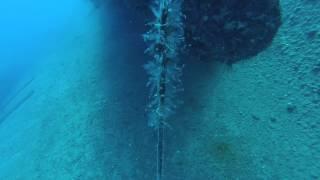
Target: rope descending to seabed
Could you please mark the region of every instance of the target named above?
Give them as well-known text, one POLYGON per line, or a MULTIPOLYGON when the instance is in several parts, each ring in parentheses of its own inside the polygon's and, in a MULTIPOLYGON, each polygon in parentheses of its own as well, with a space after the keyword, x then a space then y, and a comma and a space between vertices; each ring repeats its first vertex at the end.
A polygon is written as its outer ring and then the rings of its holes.
POLYGON ((147 85, 150 89, 150 102, 147 108, 148 112, 148 124, 157 130, 157 180, 161 180, 163 175, 164 153, 164 141, 165 127, 167 123, 166 120, 173 114, 180 103, 177 98, 177 93, 183 90, 181 80, 182 72, 182 68, 179 64, 179 60, 178 55, 181 49, 183 41, 183 28, 181 8, 182 0, 155 0, 152 9, 155 19, 153 22, 149 23, 150 29, 144 36, 144 40, 150 44, 146 51, 153 59, 144 66, 149 75, 149 80, 147 85))

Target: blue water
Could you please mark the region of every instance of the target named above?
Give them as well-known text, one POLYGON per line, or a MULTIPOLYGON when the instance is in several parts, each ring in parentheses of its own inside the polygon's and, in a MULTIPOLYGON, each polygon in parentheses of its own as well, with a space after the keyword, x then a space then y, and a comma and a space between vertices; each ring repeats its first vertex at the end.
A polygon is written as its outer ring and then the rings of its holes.
POLYGON ((263 0, 251 4, 250 0, 210 1, 185 0, 185 4, 172 6, 168 12, 170 18, 177 18, 165 24, 169 41, 156 44, 146 54, 145 50, 158 40, 158 24, 152 26, 155 18, 150 9, 151 1, 135 0, 13 0, 2 2, 0 6, 0 180, 36 179, 81 180, 151 180, 161 176, 163 180, 245 180, 320 179, 320 58, 320 17, 319 12, 320 2, 308 0, 283 0, 277 1, 263 0), (147 62, 161 61, 161 53, 165 53, 171 63, 165 66, 166 70, 161 69, 166 61, 149 65, 146 72, 144 67, 147 62), (163 144, 162 165, 159 171, 159 142, 163 144), (164 72, 170 81, 163 84, 159 83, 164 72), (163 139, 159 141, 157 131, 163 127, 163 139), (149 39, 146 43, 142 35, 149 31, 149 39), (175 89, 180 82, 184 91, 175 89), (146 86, 148 80, 155 86, 146 86), (184 35, 184 41, 176 40, 184 35), (165 104, 160 98, 166 97, 165 104), (271 4, 271 9, 263 8, 271 4))
POLYGON ((55 39, 60 37, 65 30, 65 26, 71 18, 77 16, 83 7, 83 4, 72 0, 67 1, 46 1, 34 0, 30 1, 15 0, 13 1, 1 2, 0 12, 1 10, 0 19, 1 23, 0 36, 0 57, 1 61, 0 68, 0 80, 1 84, 0 95, 0 103, 9 92, 13 90, 16 84, 26 73, 30 73, 39 62, 44 61, 42 57, 46 55, 48 48, 56 46, 55 39), (60 6, 62 2, 64 5, 60 6))

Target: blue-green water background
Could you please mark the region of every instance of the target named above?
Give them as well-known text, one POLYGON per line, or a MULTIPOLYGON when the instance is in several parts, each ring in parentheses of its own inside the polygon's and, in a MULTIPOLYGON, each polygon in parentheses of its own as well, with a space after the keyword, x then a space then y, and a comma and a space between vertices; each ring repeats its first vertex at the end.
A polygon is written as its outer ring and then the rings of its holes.
MULTIPOLYGON (((130 17, 130 13, 116 3, 109 3, 105 6, 99 7, 86 0, 46 1, 35 0, 29 1, 16 0, 1 3, 0 10, 0 157, 0 179, 95 179, 120 180, 125 179, 144 180, 155 179, 156 139, 154 130, 148 127, 144 109, 148 99, 147 76, 141 66, 150 59, 144 53, 145 45, 141 36, 145 29, 143 18, 139 19, 130 17)), ((165 162, 164 179, 172 180, 225 179, 320 179, 320 173, 320 79, 320 34, 320 2, 313 0, 284 0, 280 2, 283 23, 270 46, 258 55, 247 60, 236 63, 231 67, 222 63, 210 63, 195 61, 185 56, 182 60, 186 65, 183 79, 185 91, 181 96, 184 103, 175 116, 170 119, 170 128, 166 131, 165 162)))

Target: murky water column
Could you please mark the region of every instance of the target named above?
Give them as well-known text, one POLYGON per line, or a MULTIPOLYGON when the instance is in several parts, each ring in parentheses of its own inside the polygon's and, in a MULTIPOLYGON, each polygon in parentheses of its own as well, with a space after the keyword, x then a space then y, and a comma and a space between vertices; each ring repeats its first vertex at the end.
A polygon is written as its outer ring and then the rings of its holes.
MULTIPOLYGON (((114 91, 117 81, 115 81, 116 72, 112 72, 115 58, 111 52, 116 51, 116 42, 110 38, 108 15, 102 12, 111 12, 104 9, 97 9, 90 1, 80 0, 69 0, 67 1, 35 1, 29 2, 24 7, 14 4, 21 10, 30 6, 30 11, 15 12, 21 17, 24 13, 28 13, 28 17, 41 16, 41 20, 37 20, 34 25, 40 27, 36 29, 30 28, 29 32, 17 31, 19 36, 27 36, 31 35, 37 38, 35 31, 41 29, 41 38, 36 45, 30 41, 25 43, 33 48, 36 55, 28 57, 21 55, 25 58, 30 58, 37 62, 30 73, 22 77, 17 86, 8 97, 9 101, 5 104, 1 114, 0 135, 0 179, 119 179, 129 174, 130 169, 120 164, 129 164, 130 158, 125 155, 120 156, 118 151, 113 151, 120 143, 126 140, 120 138, 116 122, 121 114, 114 91)), ((9 61, 23 61, 21 57, 9 61)), ((19 41, 13 45, 18 47, 19 41)), ((33 39, 25 38, 26 42, 33 39)), ((8 8, 16 9, 10 5, 8 8)))

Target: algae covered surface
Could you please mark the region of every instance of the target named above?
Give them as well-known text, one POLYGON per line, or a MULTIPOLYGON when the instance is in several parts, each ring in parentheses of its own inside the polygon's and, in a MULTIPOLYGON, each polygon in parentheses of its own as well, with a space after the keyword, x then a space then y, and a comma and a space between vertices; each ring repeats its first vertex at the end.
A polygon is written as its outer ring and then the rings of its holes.
MULTIPOLYGON (((1 28, 0 33, 18 33, 22 38, 18 38, 10 44, 1 43, 0 68, 0 179, 67 179, 146 180, 155 179, 156 167, 156 134, 153 128, 148 127, 148 119, 145 110, 150 90, 145 86, 148 77, 142 66, 151 59, 144 52, 146 46, 141 35, 149 28, 145 25, 150 19, 148 6, 139 0, 134 7, 132 1, 110 1, 68 0, 64 2, 52 2, 56 5, 65 3, 71 7, 59 13, 63 23, 54 22, 45 29, 43 36, 32 41, 26 33, 1 28), (34 49, 18 50, 19 39, 34 49)), ((252 56, 229 63, 223 60, 206 58, 202 60, 202 55, 190 53, 190 47, 186 48, 186 52, 181 54, 180 61, 184 64, 182 81, 185 91, 178 96, 184 102, 168 120, 166 124, 163 178, 168 180, 281 179, 320 179, 320 173, 320 12, 320 2, 315 0, 279 0, 279 7, 281 22, 271 42, 261 51, 252 56)), ((50 7, 42 14, 50 13, 50 7)))

